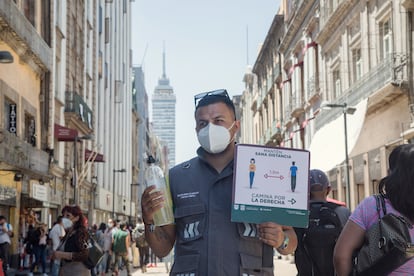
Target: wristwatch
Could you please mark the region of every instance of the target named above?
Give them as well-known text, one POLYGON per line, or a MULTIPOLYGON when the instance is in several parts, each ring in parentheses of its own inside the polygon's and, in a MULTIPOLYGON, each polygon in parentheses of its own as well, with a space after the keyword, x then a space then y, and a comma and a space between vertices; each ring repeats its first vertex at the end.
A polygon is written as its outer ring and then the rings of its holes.
POLYGON ((282 250, 286 249, 288 246, 289 240, 289 236, 284 233, 284 239, 282 243, 277 249, 282 250))
POLYGON ((155 231, 155 226, 152 222, 151 224, 146 224, 144 225, 149 227, 149 232, 152 233, 155 231))

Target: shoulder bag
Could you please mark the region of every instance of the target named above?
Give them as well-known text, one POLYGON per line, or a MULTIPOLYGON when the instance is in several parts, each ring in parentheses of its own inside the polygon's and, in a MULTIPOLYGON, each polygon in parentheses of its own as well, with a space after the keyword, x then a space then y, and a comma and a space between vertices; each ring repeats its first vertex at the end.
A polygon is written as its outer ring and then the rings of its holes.
POLYGON ((411 240, 409 229, 413 227, 409 221, 405 217, 386 212, 385 201, 383 195, 375 195, 376 201, 376 207, 378 214, 378 221, 366 231, 364 242, 358 253, 354 260, 353 274, 358 276, 369 275, 387 275, 394 270, 402 265, 414 256, 414 246, 411 240), (384 214, 381 218, 381 208, 384 214))
POLYGON ((95 239, 91 236, 90 235, 89 240, 89 241, 87 245, 88 251, 88 257, 87 261, 84 261, 84 265, 88 268, 90 269, 95 267, 99 264, 102 259, 104 252, 103 250, 95 239))

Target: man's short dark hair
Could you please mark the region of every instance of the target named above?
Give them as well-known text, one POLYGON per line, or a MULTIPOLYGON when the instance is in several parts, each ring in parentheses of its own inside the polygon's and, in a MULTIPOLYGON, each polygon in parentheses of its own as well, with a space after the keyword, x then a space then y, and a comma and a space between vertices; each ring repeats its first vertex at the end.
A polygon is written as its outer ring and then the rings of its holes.
POLYGON ((199 101, 196 107, 195 112, 196 113, 199 108, 205 106, 221 102, 225 104, 233 113, 234 114, 234 118, 236 121, 236 115, 235 108, 234 104, 230 98, 226 96, 216 95, 207 95, 199 101))
POLYGON ((62 223, 63 215, 62 217, 61 215, 57 217, 57 219, 56 223, 58 223, 58 224, 62 223))

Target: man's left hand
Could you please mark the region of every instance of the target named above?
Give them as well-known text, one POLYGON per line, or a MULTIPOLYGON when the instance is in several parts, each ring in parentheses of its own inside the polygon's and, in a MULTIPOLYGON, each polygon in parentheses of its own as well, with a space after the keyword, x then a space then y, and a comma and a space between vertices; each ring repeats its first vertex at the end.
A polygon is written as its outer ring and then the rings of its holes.
POLYGON ((285 234, 282 225, 272 222, 265 222, 267 223, 263 223, 259 224, 259 238, 265 243, 275 248, 278 248, 283 242, 285 238, 285 234))

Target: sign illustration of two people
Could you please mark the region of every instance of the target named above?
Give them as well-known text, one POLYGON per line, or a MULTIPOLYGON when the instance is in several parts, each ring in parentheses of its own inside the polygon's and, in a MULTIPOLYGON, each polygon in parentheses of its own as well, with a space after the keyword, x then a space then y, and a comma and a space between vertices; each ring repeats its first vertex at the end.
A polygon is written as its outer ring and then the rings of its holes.
POLYGON ((253 158, 250 159, 249 169, 250 185, 250 189, 252 188, 254 180, 255 172, 256 170, 255 159, 253 158))
POLYGON ((291 182, 291 191, 294 192, 295 192, 296 184, 296 177, 298 168, 295 164, 295 161, 292 161, 292 164, 290 168, 291 182))
MULTIPOLYGON (((298 167, 295 165, 295 161, 292 161, 292 165, 290 167, 291 187, 291 191, 294 192, 295 192, 296 186, 296 179, 298 167)), ((255 159, 253 158, 250 159, 249 170, 249 186, 251 190, 253 186, 256 169, 255 159)))

